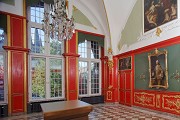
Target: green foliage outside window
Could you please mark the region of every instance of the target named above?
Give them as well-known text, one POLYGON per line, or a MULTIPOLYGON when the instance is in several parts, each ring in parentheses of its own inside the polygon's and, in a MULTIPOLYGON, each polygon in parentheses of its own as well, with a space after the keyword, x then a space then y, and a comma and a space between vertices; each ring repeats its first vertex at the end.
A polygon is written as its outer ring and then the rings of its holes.
POLYGON ((39 97, 37 98, 41 97, 39 98, 45 98, 45 61, 46 60, 42 59, 36 58, 38 59, 33 59, 37 61, 38 61, 35 67, 34 66, 34 70, 32 74, 33 75, 32 78, 32 96, 36 98, 39 97))

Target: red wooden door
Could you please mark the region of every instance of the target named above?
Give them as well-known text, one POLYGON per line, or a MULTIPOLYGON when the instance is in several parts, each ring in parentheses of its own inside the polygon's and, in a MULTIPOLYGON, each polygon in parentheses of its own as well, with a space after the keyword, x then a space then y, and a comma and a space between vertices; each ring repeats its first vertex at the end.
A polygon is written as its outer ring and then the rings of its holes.
POLYGON ((124 71, 120 71, 119 74, 119 103, 122 104, 130 106, 132 105, 132 74, 131 70, 126 70, 124 71))
POLYGON ((119 83, 119 103, 121 104, 125 104, 125 87, 124 89, 125 85, 124 87, 125 82, 124 84, 125 80, 125 76, 124 72, 120 72, 119 83))

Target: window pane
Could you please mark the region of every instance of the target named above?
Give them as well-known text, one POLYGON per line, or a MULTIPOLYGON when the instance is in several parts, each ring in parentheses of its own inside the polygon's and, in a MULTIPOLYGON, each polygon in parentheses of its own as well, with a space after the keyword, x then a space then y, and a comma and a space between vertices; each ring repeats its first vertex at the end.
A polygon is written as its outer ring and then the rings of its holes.
POLYGON ((4 34, 4 30, 0 28, 0 50, 3 50, 2 46, 4 45, 4 39, 5 41, 4 34))
POLYGON ((100 86, 99 79, 99 63, 97 63, 93 62, 92 64, 91 62, 91 94, 95 94, 99 93, 99 84, 100 86))
POLYGON ((79 44, 78 45, 78 54, 79 54, 81 58, 87 58, 87 41, 84 42, 79 44))
POLYGON ((44 45, 44 33, 41 29, 35 28, 31 28, 31 52, 34 53, 44 53, 45 46, 44 45))
POLYGON ((50 54, 53 55, 61 55, 62 53, 61 49, 62 51, 62 42, 56 39, 52 40, 51 38, 50 40, 50 54))
POLYGON ((44 8, 43 4, 39 4, 30 8, 31 14, 30 18, 31 16, 31 21, 34 22, 38 23, 42 23, 43 17, 44 17, 43 12, 44 14, 44 8))
POLYGON ((49 65, 50 69, 50 81, 51 97, 62 97, 62 60, 58 59, 50 59, 50 67, 49 65))
POLYGON ((82 95, 87 94, 88 88, 88 82, 87 84, 88 78, 88 66, 87 62, 79 62, 79 94, 82 95))
POLYGON ((0 54, 0 102, 3 101, 4 101, 4 56, 0 54))
POLYGON ((95 42, 91 41, 91 58, 94 59, 99 59, 99 49, 98 42, 95 42))
POLYGON ((40 99, 45 98, 45 66, 46 68, 45 63, 45 59, 43 58, 32 58, 31 63, 32 66, 31 67, 32 84, 32 99, 40 99))

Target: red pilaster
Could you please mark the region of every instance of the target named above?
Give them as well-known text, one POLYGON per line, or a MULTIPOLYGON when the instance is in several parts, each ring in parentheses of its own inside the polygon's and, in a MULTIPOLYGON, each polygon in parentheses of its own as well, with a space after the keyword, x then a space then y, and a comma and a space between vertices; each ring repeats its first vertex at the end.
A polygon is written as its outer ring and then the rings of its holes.
MULTIPOLYGON (((101 76, 102 80, 102 84, 101 88, 102 86, 102 92, 101 90, 102 95, 104 95, 105 100, 107 96, 106 97, 107 87, 107 63, 108 57, 106 56, 103 55, 105 54, 101 54, 102 58, 101 56, 101 60, 102 74, 102 78, 101 76)), ((104 52, 104 49, 101 49, 101 52, 103 50, 104 52)))
POLYGON ((27 49, 26 38, 26 18, 23 17, 10 14, 11 15, 7 15, 7 37, 7 46, 3 46, 3 47, 7 52, 8 59, 7 62, 7 67, 8 73, 7 77, 8 81, 8 111, 9 115, 14 114, 12 113, 27 112, 27 54, 29 50, 27 49))
POLYGON ((79 55, 77 53, 77 46, 78 48, 77 40, 78 40, 77 36, 78 32, 76 30, 76 32, 73 36, 71 40, 65 42, 65 46, 66 46, 64 55, 65 59, 65 79, 66 83, 65 92, 66 96, 65 94, 67 100, 74 100, 78 99, 78 59, 79 55))
POLYGON ((113 92, 114 96, 114 102, 118 102, 118 59, 116 57, 113 59, 114 63, 114 68, 113 66, 114 71, 113 76, 113 82, 114 80, 113 84, 114 83, 113 87, 114 85, 114 94, 113 92))

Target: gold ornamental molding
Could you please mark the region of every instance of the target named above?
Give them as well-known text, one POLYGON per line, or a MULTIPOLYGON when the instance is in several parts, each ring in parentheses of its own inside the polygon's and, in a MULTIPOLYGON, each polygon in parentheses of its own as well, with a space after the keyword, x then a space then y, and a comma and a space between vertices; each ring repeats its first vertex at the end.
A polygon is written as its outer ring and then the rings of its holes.
POLYGON ((113 66, 114 62, 113 64, 113 53, 112 48, 108 48, 108 65, 110 70, 112 70, 113 66))
POLYGON ((159 37, 162 32, 163 31, 159 28, 157 28, 156 31, 156 35, 159 37))
POLYGON ((155 94, 151 94, 143 92, 137 93, 136 91, 134 94, 134 99, 135 97, 134 101, 137 105, 138 104, 145 106, 155 107, 155 94))
POLYGON ((160 108, 161 104, 160 99, 161 96, 162 95, 158 94, 156 96, 156 107, 159 108, 160 108))
POLYGON ((114 87, 111 85, 107 88, 110 89, 114 87))
POLYGON ((166 109, 167 110, 174 111, 178 113, 180 113, 180 95, 163 95, 162 100, 162 108, 166 109))
POLYGON ((107 91, 107 100, 112 100, 112 91, 107 91))

